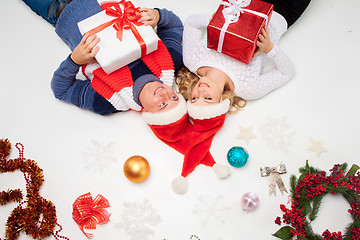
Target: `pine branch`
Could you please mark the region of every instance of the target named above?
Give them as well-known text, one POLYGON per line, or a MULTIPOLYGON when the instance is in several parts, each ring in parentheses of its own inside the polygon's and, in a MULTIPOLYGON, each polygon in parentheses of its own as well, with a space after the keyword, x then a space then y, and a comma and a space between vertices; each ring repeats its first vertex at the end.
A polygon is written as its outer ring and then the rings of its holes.
POLYGON ((343 193, 344 198, 350 203, 355 202, 360 202, 360 198, 359 195, 355 192, 351 191, 347 191, 343 193))
POLYGON ((302 174, 307 174, 307 170, 306 167, 300 167, 299 169, 299 173, 302 174))
POLYGON ((306 233, 306 236, 309 237, 309 240, 316 240, 316 237, 310 224, 308 220, 305 220, 305 224, 304 228, 306 233))
POLYGON ((317 234, 315 234, 315 238, 313 239, 318 240, 323 240, 324 239, 321 235, 317 234))
POLYGON ((293 199, 295 196, 295 191, 297 183, 297 177, 295 175, 291 175, 290 178, 290 195, 293 199))
POLYGON ((321 203, 322 200, 324 195, 317 195, 319 196, 315 196, 312 201, 312 210, 309 215, 309 219, 310 221, 314 221, 316 219, 321 203))
POLYGON ((354 227, 354 224, 349 224, 346 228, 343 236, 343 240, 352 240, 351 233, 351 228, 354 227))
POLYGON ((313 174, 320 173, 321 171, 320 169, 313 167, 309 165, 308 161, 306 161, 306 165, 304 167, 300 167, 299 169, 299 173, 301 173, 303 175, 309 174, 313 174))
POLYGON ((299 169, 299 173, 301 173, 301 175, 305 175, 305 174, 309 173, 309 164, 307 159, 306 162, 306 163, 304 167, 300 167, 299 169))
POLYGON ((357 216, 355 219, 354 217, 354 222, 353 223, 356 228, 360 228, 360 220, 357 216))
POLYGON ((319 173, 322 171, 317 168, 310 166, 310 173, 313 174, 319 173))
POLYGON ((346 172, 348 165, 345 161, 339 169, 339 171, 342 170, 345 172, 346 172))
POLYGON ((300 203, 300 207, 302 211, 303 216, 307 216, 312 209, 311 206, 311 201, 307 200, 305 201, 300 202, 302 203, 298 202, 300 203))
POLYGON ((343 194, 348 191, 347 187, 343 186, 333 187, 335 186, 324 184, 323 187, 325 187, 327 190, 327 192, 334 192, 343 194))

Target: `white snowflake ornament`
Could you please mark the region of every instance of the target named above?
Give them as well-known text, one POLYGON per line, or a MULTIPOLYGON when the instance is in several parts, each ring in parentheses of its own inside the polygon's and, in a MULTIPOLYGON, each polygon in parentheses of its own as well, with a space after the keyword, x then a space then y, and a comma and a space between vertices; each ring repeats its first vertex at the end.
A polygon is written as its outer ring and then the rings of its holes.
POLYGON ((210 223, 213 223, 218 226, 218 225, 225 224, 225 221, 227 213, 231 210, 231 207, 225 205, 223 197, 219 195, 215 197, 211 196, 206 196, 206 197, 202 195, 198 197, 198 200, 194 209, 193 212, 195 214, 199 217, 201 224, 204 226, 210 223))
POLYGON ((115 163, 118 161, 117 150, 115 146, 117 142, 107 142, 92 140, 88 145, 85 151, 81 154, 84 162, 85 169, 90 172, 98 173, 103 174, 107 170, 115 163))
POLYGON ((149 200, 146 199, 141 201, 125 202, 122 209, 121 214, 121 221, 116 224, 116 228, 123 230, 129 237, 128 240, 149 240, 154 234, 154 227, 161 222, 161 218, 157 211, 149 200))
POLYGON ((292 144, 292 139, 295 135, 296 133, 289 124, 286 117, 274 118, 267 116, 265 123, 259 127, 259 130, 263 139, 268 145, 271 148, 277 150, 281 150, 285 152, 287 152, 291 146, 292 144))

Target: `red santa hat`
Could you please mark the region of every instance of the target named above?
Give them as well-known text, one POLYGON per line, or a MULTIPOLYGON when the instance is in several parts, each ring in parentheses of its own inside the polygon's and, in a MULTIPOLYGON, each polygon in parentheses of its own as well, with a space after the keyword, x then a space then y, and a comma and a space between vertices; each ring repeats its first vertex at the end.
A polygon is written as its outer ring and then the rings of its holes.
MULTIPOLYGON (((213 104, 205 106, 201 105, 195 105, 188 101, 187 104, 188 114, 193 124, 193 129, 191 135, 191 141, 192 147, 189 147, 184 159, 184 162, 182 176, 186 177, 189 173, 193 171, 196 166, 201 163, 208 166, 213 167, 216 163, 213 159, 209 151, 213 139, 215 135, 222 127, 225 121, 225 116, 228 111, 230 103, 229 99, 225 99, 225 100, 217 104, 213 104)), ((225 176, 220 175, 217 173, 220 178, 224 178, 225 176)))
POLYGON ((187 185, 186 176, 192 172, 200 164, 212 167, 219 178, 227 178, 230 174, 228 167, 216 163, 209 151, 213 139, 216 133, 220 130, 224 123, 226 114, 228 112, 230 101, 227 99, 219 103, 206 106, 199 106, 192 104, 189 100, 187 103, 188 114, 192 123, 191 131, 188 135, 188 143, 184 157, 183 165, 181 175, 173 180, 172 185, 173 190, 178 193, 181 194, 185 193, 187 189, 187 185))
POLYGON ((189 115, 192 119, 196 119, 200 120, 211 119, 221 116, 223 116, 220 118, 224 118, 226 113, 228 112, 230 104, 230 99, 226 99, 216 104, 200 105, 196 105, 192 103, 190 102, 192 101, 187 101, 187 107, 189 115))
POLYGON ((148 112, 143 112, 142 116, 145 121, 149 126, 157 137, 166 144, 183 154, 185 153, 186 149, 188 134, 190 132, 191 124, 189 124, 187 110, 186 106, 186 102, 182 95, 178 94, 179 101, 178 105, 168 111, 156 113, 148 112))
POLYGON ((151 126, 155 126, 160 125, 162 126, 172 124, 176 122, 186 115, 187 117, 187 109, 186 102, 182 95, 178 94, 177 95, 179 100, 178 105, 171 109, 166 111, 159 112, 153 113, 155 112, 145 112, 147 111, 142 112, 142 116, 146 123, 151 126))

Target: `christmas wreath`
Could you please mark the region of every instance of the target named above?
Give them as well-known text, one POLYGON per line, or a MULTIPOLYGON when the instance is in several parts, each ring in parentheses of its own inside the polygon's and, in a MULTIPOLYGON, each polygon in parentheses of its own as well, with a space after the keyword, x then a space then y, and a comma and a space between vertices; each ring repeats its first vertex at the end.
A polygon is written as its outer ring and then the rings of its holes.
MULTIPOLYGON (((283 213, 282 222, 288 225, 279 229, 273 236, 285 240, 295 239, 302 240, 360 240, 360 177, 359 166, 354 164, 346 174, 347 163, 334 165, 329 174, 323 171, 310 166, 307 161, 305 167, 299 168, 300 176, 298 180, 295 175, 290 176, 291 200, 291 208, 287 208, 284 204, 280 204, 280 208, 283 213), (340 232, 331 232, 327 229, 321 235, 314 233, 311 227, 311 222, 315 220, 323 197, 328 193, 333 194, 342 194, 351 206, 348 212, 352 215, 353 222, 348 225, 344 233, 340 232)), ((274 223, 281 224, 281 217, 277 217, 274 223)))

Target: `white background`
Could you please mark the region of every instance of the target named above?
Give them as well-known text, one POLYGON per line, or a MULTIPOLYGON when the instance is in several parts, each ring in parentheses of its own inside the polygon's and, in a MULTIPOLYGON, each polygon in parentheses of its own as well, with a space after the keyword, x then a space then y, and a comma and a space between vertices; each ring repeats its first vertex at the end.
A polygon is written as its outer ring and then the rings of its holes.
MULTIPOLYGON (((20 0, 2 1, 0 12, 0 68, 1 72, 0 89, 0 137, 9 139, 14 146, 9 158, 17 158, 16 141, 25 145, 24 156, 37 162, 43 170, 45 180, 40 195, 56 204, 58 223, 64 228, 60 234, 73 239, 86 239, 72 218, 72 204, 78 196, 90 192, 95 196, 100 193, 110 201, 111 222, 92 231, 95 240, 103 239, 145 240, 149 239, 188 240, 193 233, 201 240, 276 239, 270 235, 280 228, 273 220, 282 214, 278 205, 288 203, 288 194, 281 195, 277 188, 277 196, 268 196, 268 178, 261 178, 259 171, 260 166, 274 166, 282 162, 286 165, 288 173, 281 176, 288 190, 290 174, 298 175, 298 170, 308 160, 311 165, 328 171, 335 163, 359 163, 360 83, 358 73, 359 64, 360 4, 359 0, 313 0, 301 18, 282 38, 279 45, 294 62, 296 73, 293 79, 284 86, 259 100, 248 103, 244 110, 234 115, 228 114, 225 125, 214 138, 211 151, 217 162, 230 167, 231 175, 228 179, 218 180, 210 167, 199 166, 188 177, 189 188, 185 195, 178 195, 171 190, 171 181, 181 172, 182 156, 156 139, 138 112, 120 113, 105 117, 78 108, 55 99, 50 88, 50 80, 54 71, 71 52, 55 33, 53 27, 34 13, 20 0), (142 183, 134 183, 127 180, 122 171, 125 160, 132 155, 143 155, 151 165, 150 176, 142 183), (251 156, 243 168, 231 168, 225 155, 232 146, 244 146, 251 156), (255 211, 247 213, 243 211, 240 202, 241 196, 247 192, 254 192, 260 197, 260 205, 255 211), (237 138, 240 126, 246 128, 252 126, 256 138, 249 143, 237 138), (327 151, 318 156, 307 149, 311 139, 322 140, 327 151), (277 129, 272 134, 268 129, 277 129)), ((343 231, 351 219, 347 212, 348 204, 342 196, 325 196, 317 219, 312 224, 315 231, 320 234, 327 228, 332 231, 343 231)), ((183 20, 192 13, 214 13, 220 1, 164 1, 141 0, 140 5, 147 7, 164 7, 173 11, 183 20)), ((0 190, 25 188, 24 176, 18 172, 0 174, 0 190)), ((6 220, 17 204, 10 203, 0 207, 0 237, 4 237, 6 220)), ((33 239, 22 233, 18 239, 33 239)))

